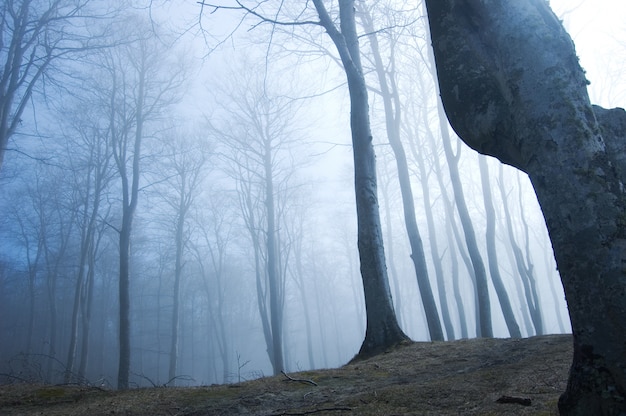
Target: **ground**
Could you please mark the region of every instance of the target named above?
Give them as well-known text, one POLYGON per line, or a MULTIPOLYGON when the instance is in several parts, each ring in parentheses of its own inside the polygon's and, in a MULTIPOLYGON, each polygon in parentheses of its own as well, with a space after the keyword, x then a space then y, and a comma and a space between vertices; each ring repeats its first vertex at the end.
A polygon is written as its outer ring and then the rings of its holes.
POLYGON ((264 378, 237 384, 205 387, 136 389, 125 391, 115 391, 85 386, 16 384, 0 386, 0 415, 11 415, 131 415, 135 416, 162 415, 174 416, 227 415, 342 415, 556 415, 558 397, 565 388, 572 351, 570 335, 552 335, 523 339, 479 339, 448 342, 408 343, 371 359, 351 363, 337 369, 309 371, 264 378))

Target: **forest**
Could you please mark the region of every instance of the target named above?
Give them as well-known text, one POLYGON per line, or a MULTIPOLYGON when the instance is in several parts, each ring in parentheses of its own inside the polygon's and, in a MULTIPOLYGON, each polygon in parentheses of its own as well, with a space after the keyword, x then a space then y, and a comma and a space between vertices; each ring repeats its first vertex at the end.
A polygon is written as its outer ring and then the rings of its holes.
MULTIPOLYGON (((350 28, 344 1, 280 2, 202 2, 63 0, 6 0, 0 8, 0 188, 0 383, 31 382, 92 384, 114 388, 223 384, 301 370, 340 367, 359 353, 376 354, 370 323, 386 314, 377 297, 392 299, 391 316, 401 335, 415 341, 445 341, 480 337, 517 338, 572 332, 567 305, 544 217, 528 174, 468 148, 449 125, 441 101, 425 3, 385 0, 352 2, 350 28), (370 163, 357 161, 356 114, 368 118, 370 163), (366 254, 360 227, 378 218, 382 241, 376 254, 366 254), (365 275, 374 269, 383 278, 374 285, 365 275), (376 208, 366 220, 363 206, 376 208)), ((553 1, 549 3, 573 39, 588 79, 591 102, 610 108, 624 104, 625 7, 610 1, 553 1)))

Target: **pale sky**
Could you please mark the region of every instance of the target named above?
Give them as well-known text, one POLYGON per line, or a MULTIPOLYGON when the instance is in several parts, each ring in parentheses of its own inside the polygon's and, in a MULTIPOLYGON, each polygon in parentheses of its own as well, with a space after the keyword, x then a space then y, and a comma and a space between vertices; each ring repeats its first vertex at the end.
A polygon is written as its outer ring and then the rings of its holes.
POLYGON ((587 72, 587 76, 591 83, 589 91, 592 102, 607 107, 626 107, 626 0, 551 0, 550 3, 555 13, 563 19, 566 28, 574 40, 583 67, 587 72))

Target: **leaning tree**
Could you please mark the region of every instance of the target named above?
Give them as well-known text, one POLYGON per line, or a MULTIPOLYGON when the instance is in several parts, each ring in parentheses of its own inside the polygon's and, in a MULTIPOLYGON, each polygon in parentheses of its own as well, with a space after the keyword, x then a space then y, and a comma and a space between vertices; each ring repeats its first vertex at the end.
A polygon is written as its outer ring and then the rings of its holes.
POLYGON ((449 122, 464 142, 479 152, 490 155, 527 173, 532 181, 546 221, 566 295, 573 331, 574 353, 567 389, 559 401, 560 413, 568 415, 616 415, 626 413, 626 251, 626 163, 626 112, 622 109, 607 110, 591 105, 586 88, 588 82, 577 58, 573 42, 545 0, 426 0, 441 96, 449 122))

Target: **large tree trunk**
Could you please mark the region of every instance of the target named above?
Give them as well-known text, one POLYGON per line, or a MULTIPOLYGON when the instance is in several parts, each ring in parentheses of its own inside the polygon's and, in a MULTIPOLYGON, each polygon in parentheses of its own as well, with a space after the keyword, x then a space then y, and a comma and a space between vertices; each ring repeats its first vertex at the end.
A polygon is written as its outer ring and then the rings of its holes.
POLYGON ((479 151, 491 155, 528 173, 537 194, 547 224, 565 291, 573 330, 574 354, 567 389, 558 403, 562 415, 616 415, 626 413, 626 349, 623 342, 626 329, 625 287, 626 283, 626 224, 624 220, 626 197, 623 187, 626 128, 626 113, 621 109, 607 110, 592 108, 586 90, 587 80, 578 62, 572 41, 544 0, 426 0, 442 97, 448 117, 454 128, 467 144, 479 151))

